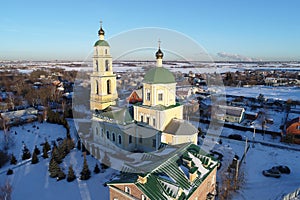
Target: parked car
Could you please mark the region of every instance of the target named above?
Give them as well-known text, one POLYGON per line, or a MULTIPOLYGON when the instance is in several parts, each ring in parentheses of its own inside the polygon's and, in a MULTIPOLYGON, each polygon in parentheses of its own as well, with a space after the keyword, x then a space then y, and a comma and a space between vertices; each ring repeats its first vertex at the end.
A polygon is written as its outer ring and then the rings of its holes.
POLYGON ((242 136, 238 134, 232 134, 228 136, 229 139, 240 140, 241 141, 242 140, 242 136))
POLYGON ((289 167, 281 165, 277 166, 272 167, 272 169, 278 170, 280 173, 289 174, 291 173, 291 169, 290 171, 289 167))
POLYGON ((272 168, 268 170, 263 170, 263 172, 262 172, 264 176, 269 177, 280 178, 281 176, 281 174, 279 170, 278 169, 274 169, 272 168))

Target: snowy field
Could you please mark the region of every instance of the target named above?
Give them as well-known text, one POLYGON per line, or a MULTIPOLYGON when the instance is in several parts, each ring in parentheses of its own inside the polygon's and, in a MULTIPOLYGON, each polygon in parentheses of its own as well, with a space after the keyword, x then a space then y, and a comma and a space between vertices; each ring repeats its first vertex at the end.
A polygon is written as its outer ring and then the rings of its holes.
POLYGON ((259 94, 263 94, 265 98, 278 99, 285 100, 290 99, 295 100, 299 100, 300 98, 300 87, 275 87, 259 86, 256 86, 252 87, 227 87, 225 88, 226 92, 226 94, 239 96, 252 97, 258 97, 259 94))
MULTIPOLYGON (((300 156, 300 152, 286 149, 282 149, 256 144, 254 148, 250 148, 246 157, 246 162, 242 164, 245 171, 245 183, 239 191, 234 195, 232 199, 246 199, 269 200, 277 200, 281 199, 284 195, 293 191, 300 187, 300 166, 299 162, 300 156), (280 178, 266 177, 262 175, 262 171, 270 168, 277 165, 284 165, 288 166, 291 170, 291 174, 282 174, 280 178)), ((240 148, 245 148, 241 144, 240 148)))
MULTIPOLYGON (((10 130, 11 135, 15 140, 15 144, 9 151, 9 153, 14 153, 18 161, 18 165, 13 165, 7 164, 0 169, 0 184, 3 185, 7 179, 13 187, 12 199, 16 200, 33 199, 31 200, 40 199, 46 200, 57 199, 57 200, 64 199, 84 200, 97 199, 109 199, 109 193, 108 188, 103 185, 106 181, 110 180, 117 172, 112 169, 107 169, 104 173, 96 174, 92 174, 91 178, 87 181, 82 181, 78 179, 70 183, 65 180, 62 180, 58 182, 54 179, 49 177, 48 166, 50 158, 45 159, 39 156, 39 163, 32 165, 30 161, 21 161, 23 141, 32 153, 35 145, 42 151, 40 144, 44 142, 46 137, 49 142, 54 141, 59 137, 64 138, 66 135, 66 131, 63 126, 49 123, 42 123, 42 124, 35 122, 36 123, 27 124, 23 126, 13 127, 10 130), (6 173, 9 168, 13 168, 14 174, 7 177, 6 173)), ((76 176, 79 177, 81 169, 82 171, 83 159, 82 152, 75 149, 64 159, 64 162, 60 165, 65 173, 67 174, 69 165, 72 164, 76 176)), ((87 159, 90 171, 93 171, 95 164, 100 162, 89 155, 87 159)), ((74 126, 73 122, 69 120, 69 123, 71 127, 71 134, 74 133, 74 126)), ((0 131, 0 135, 3 136, 3 131, 0 131)), ((2 137, 0 141, 4 141, 2 137)))

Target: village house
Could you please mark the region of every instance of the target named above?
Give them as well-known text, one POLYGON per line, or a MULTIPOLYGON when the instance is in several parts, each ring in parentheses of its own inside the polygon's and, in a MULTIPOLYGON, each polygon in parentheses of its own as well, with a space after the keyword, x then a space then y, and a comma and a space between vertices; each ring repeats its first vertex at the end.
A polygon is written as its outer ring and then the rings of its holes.
POLYGON ((291 142, 296 144, 300 144, 300 117, 297 117, 286 123, 286 127, 284 131, 282 133, 283 137, 287 142, 291 142))
POLYGON ((241 123, 242 119, 243 120, 245 112, 245 109, 240 107, 236 107, 230 106, 219 105, 216 113, 215 116, 218 120, 230 122, 235 123, 241 123))

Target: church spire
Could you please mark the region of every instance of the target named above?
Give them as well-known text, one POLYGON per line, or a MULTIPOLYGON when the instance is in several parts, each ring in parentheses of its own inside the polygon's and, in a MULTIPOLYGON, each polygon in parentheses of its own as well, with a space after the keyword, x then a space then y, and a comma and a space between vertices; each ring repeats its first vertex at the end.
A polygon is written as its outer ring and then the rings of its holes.
POLYGON ((105 33, 102 27, 102 19, 100 22, 100 28, 98 32, 98 35, 100 40, 104 40, 104 37, 105 33))
POLYGON ((158 41, 158 50, 155 55, 156 55, 156 62, 157 60, 156 65, 158 67, 162 67, 162 63, 163 53, 160 48, 161 41, 159 39, 158 41))

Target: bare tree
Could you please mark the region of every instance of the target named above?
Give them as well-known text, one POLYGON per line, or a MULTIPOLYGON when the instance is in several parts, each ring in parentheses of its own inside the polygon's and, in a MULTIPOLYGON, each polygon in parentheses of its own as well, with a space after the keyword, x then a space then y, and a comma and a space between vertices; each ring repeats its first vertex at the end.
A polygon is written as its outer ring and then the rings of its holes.
POLYGON ((11 200, 12 188, 11 184, 10 184, 8 180, 4 185, 0 187, 0 200, 11 200))

